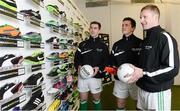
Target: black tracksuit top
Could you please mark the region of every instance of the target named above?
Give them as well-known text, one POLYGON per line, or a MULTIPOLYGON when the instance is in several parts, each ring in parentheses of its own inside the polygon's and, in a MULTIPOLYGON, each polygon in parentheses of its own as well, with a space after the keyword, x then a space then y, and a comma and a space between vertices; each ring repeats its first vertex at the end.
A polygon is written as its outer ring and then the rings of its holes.
POLYGON ((142 68, 144 74, 142 78, 137 81, 137 85, 142 89, 148 92, 156 92, 163 91, 169 89, 170 89, 174 82, 174 77, 178 74, 179 68, 179 57, 177 43, 175 39, 172 36, 159 26, 157 26, 150 29, 146 30, 146 37, 143 41, 141 48, 140 55, 140 59, 139 64, 141 69, 142 68))
MULTIPOLYGON (((107 45, 100 40, 98 36, 97 38, 90 37, 89 39, 80 43, 78 48, 75 54, 74 62, 75 66, 75 67, 77 70, 79 65, 82 66, 87 64, 92 66, 93 67, 99 67, 100 71, 103 71, 105 66, 107 66, 108 62, 108 59, 109 53, 107 45)), ((98 73, 98 74, 93 77, 95 78, 100 78, 104 77, 104 73, 98 73)))
MULTIPOLYGON (((111 66, 113 66, 118 67, 124 63, 130 63, 136 66, 138 66, 139 58, 138 51, 139 53, 140 48, 140 44, 142 40, 136 37, 136 36, 132 34, 128 37, 123 36, 123 38, 116 42, 114 44, 112 48, 111 55, 109 56, 111 56, 109 60, 111 66)), ((116 74, 114 77, 117 80, 119 80, 116 74)))

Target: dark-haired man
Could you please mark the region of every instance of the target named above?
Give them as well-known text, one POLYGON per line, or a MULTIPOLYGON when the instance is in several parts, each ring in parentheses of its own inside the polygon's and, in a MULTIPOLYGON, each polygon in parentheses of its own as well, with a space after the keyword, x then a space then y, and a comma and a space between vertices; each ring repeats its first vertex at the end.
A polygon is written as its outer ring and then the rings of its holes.
POLYGON ((92 95, 93 99, 93 102, 95 106, 94 110, 101 110, 101 107, 100 94, 102 90, 102 86, 101 79, 103 76, 103 74, 99 72, 101 71, 99 70, 103 71, 105 66, 107 65, 109 53, 108 48, 99 38, 100 28, 101 30, 101 24, 98 22, 94 21, 90 23, 90 38, 80 43, 78 49, 75 54, 75 61, 74 59, 76 69, 77 69, 79 73, 81 66, 85 65, 89 65, 93 67, 94 71, 94 75, 92 78, 88 79, 83 79, 79 74, 78 79, 78 90, 80 93, 80 110, 87 110, 87 106, 88 92, 90 91, 92 95))
MULTIPOLYGON (((124 63, 130 63, 136 66, 138 65, 139 56, 138 55, 141 39, 137 38, 133 33, 135 29, 136 25, 136 24, 135 20, 129 17, 127 17, 123 19, 122 24, 122 28, 123 38, 118 41, 114 43, 111 53, 111 57, 110 62, 112 66, 117 67, 118 67, 124 63)), ((130 95, 132 99, 137 100, 137 87, 135 83, 131 84, 127 84, 118 79, 117 75, 114 76, 115 80, 113 92, 113 95, 116 96, 117 100, 117 110, 125 110, 126 102, 126 98, 130 95)))

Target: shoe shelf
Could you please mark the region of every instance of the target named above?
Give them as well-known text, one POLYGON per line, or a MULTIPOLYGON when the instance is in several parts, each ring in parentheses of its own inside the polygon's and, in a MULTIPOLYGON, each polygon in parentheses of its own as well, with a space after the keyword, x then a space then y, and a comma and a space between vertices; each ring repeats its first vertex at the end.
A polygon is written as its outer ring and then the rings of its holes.
POLYGON ((59 45, 53 45, 52 44, 51 49, 55 49, 66 50, 73 50, 74 48, 75 47, 71 45, 61 44, 59 45))
POLYGON ((14 94, 12 97, 5 99, 1 101, 0 102, 0 109, 1 111, 8 110, 9 110, 20 104, 26 100, 26 94, 25 93, 21 94, 17 93, 18 94, 14 94))
POLYGON ((69 62, 65 59, 61 59, 63 60, 57 59, 59 60, 49 61, 51 62, 51 66, 56 66, 61 65, 69 62))
POLYGON ((59 28, 51 26, 50 29, 51 32, 60 33, 59 28))
MULTIPOLYGON (((43 57, 48 56, 48 52, 64 52, 71 50, 75 50, 79 41, 82 36, 82 31, 85 25, 80 25, 84 23, 82 15, 78 11, 76 6, 69 0, 66 1, 62 0, 52 0, 48 1, 44 0, 32 0, 27 2, 19 0, 15 0, 14 3, 17 4, 18 9, 23 9, 27 8, 29 9, 38 10, 42 15, 36 14, 29 14, 33 16, 27 16, 28 14, 24 14, 19 11, 14 11, 9 9, 5 7, 0 7, 0 15, 7 16, 10 20, 11 18, 19 23, 9 20, 5 20, 1 23, 9 23, 15 26, 20 24, 20 28, 23 33, 29 30, 37 31, 43 35, 47 35, 43 40, 49 39, 47 37, 51 36, 55 36, 60 37, 58 42, 52 42, 57 44, 51 44, 43 42, 39 43, 32 42, 24 39, 23 37, 18 37, 21 39, 16 39, 4 37, 0 37, 0 47, 8 47, 7 52, 3 50, 6 54, 8 52, 17 53, 15 48, 23 48, 24 53, 23 56, 32 52, 37 49, 37 50, 42 49, 44 53, 43 57), (58 6, 60 10, 56 12, 52 13, 44 13, 47 11, 45 6, 49 4, 53 4, 58 6), (44 21, 42 21, 47 19, 47 20, 55 20, 57 23, 57 25, 52 24, 48 27, 44 21), (60 39, 74 40, 72 42, 70 41, 60 44, 60 39), (75 36, 73 32, 78 32, 79 36, 75 36), (47 28, 49 31, 44 30, 47 28), (74 23, 75 20, 78 23, 74 23), (14 48, 10 47, 16 47, 14 48)), ((42 73, 42 76, 36 80, 29 82, 35 85, 26 85, 25 83, 29 80, 27 79, 24 83, 24 87, 23 92, 25 94, 16 94, 9 98, 0 101, 0 110, 11 110, 16 107, 24 105, 27 98, 31 98, 37 94, 40 90, 45 98, 34 110, 40 110, 45 111, 49 104, 55 99, 63 99, 60 101, 65 102, 71 101, 71 104, 62 104, 57 106, 59 111, 62 107, 63 110, 68 109, 66 110, 79 110, 79 99, 72 95, 77 86, 77 75, 73 74, 74 70, 73 64, 73 57, 71 53, 68 55, 68 59, 66 56, 61 56, 65 59, 61 59, 51 60, 44 60, 40 61, 41 56, 37 56, 36 59, 40 62, 36 62, 32 59, 34 59, 34 52, 31 56, 32 58, 28 59, 28 56, 24 58, 22 66, 5 68, 7 67, 0 68, 0 81, 10 78, 14 80, 15 79, 26 79, 21 77, 27 76, 26 73, 36 73, 36 71, 42 73), (46 71, 54 67, 59 67, 58 74, 54 73, 53 77, 46 76, 46 71), (50 90, 51 92, 48 93, 49 87, 57 87, 53 85, 61 80, 65 84, 59 88, 58 92, 55 90, 50 90), (60 66, 64 64, 68 64, 65 68, 60 66), (68 80, 68 76, 72 76, 72 80, 70 77, 68 80), (32 97, 27 97, 28 95, 32 95, 32 97), (63 81, 65 78, 67 82, 63 81), (70 86, 68 85, 73 84, 70 86)), ((37 75, 33 74, 31 75, 37 75)), ((32 106, 32 104, 29 105, 32 106)))
POLYGON ((61 80, 62 80, 68 75, 68 71, 66 72, 64 72, 60 74, 55 77, 51 78, 52 83, 56 83, 61 80))
POLYGON ((40 1, 42 0, 32 0, 34 3, 42 7, 43 9, 44 7, 44 6, 43 2, 40 1))
POLYGON ((62 29, 55 27, 51 26, 50 29, 51 32, 54 32, 64 36, 67 36, 68 33, 62 29))
POLYGON ((43 23, 40 19, 36 19, 35 17, 30 17, 29 22, 30 23, 34 25, 38 26, 42 28, 46 27, 45 26, 44 21, 43 23))
POLYGON ((69 32, 65 30, 62 28, 58 28, 60 29, 60 33, 64 35, 67 35, 68 33, 69 32))
MULTIPOLYGON (((47 92, 49 96, 52 96, 55 100, 57 98, 59 94, 61 94, 66 90, 61 88, 59 89, 58 90, 58 91, 50 94, 50 93, 47 92)), ((51 90, 52 87, 51 86, 48 90, 48 91, 51 90)))
POLYGON ((31 65, 31 72, 37 71, 45 69, 45 63, 43 64, 31 65))
POLYGON ((63 0, 57 0, 63 5, 64 7, 64 3, 63 0))
POLYGON ((43 23, 40 19, 38 19, 32 16, 28 16, 24 14, 21 15, 23 15, 25 20, 29 23, 36 26, 43 28, 45 27, 44 21, 43 23))
POLYGON ((52 83, 56 83, 61 80, 63 80, 61 79, 68 75, 68 73, 62 73, 64 74, 60 74, 56 76, 52 77, 49 77, 48 76, 49 80, 50 78, 52 83))
MULTIPOLYGON (((42 85, 44 90, 45 85, 44 87, 45 83, 41 83, 37 85, 24 85, 24 88, 31 89, 33 90, 31 91, 35 93, 37 91, 42 88, 42 85)), ((33 94, 33 93, 32 92, 32 94, 33 94)))
POLYGON ((38 105, 38 107, 33 110, 35 111, 45 111, 46 109, 46 103, 40 103, 42 104, 38 105))
POLYGON ((75 36, 71 33, 69 33, 68 32, 67 37, 72 38, 75 36))
POLYGON ((24 43, 22 39, 6 38, 8 37, 5 36, 0 36, 0 47, 11 47, 24 48, 24 43))
POLYGON ((39 48, 44 49, 44 45, 45 45, 43 42, 41 43, 30 42, 29 47, 30 48, 39 48))
POLYGON ((30 87, 32 86, 25 87, 28 88, 32 88, 32 93, 31 91, 32 94, 30 95, 32 95, 39 91, 39 90, 43 91, 46 87, 45 88, 45 83, 41 83, 40 85, 34 86, 30 87))
MULTIPOLYGON (((69 103, 69 107, 70 105, 69 110, 74 110, 72 109, 76 106, 76 102, 80 99, 78 97, 80 96, 76 97, 72 102, 73 103, 69 103)), ((72 96, 72 95, 71 94, 71 96, 72 96)))
POLYGON ((67 36, 68 34, 68 32, 67 32, 62 29, 60 29, 59 33, 63 36, 67 36))
POLYGON ((77 10, 76 6, 70 1, 72 0, 67 0, 69 3, 74 9, 75 10, 77 10))
POLYGON ((78 111, 79 109, 80 99, 77 99, 74 104, 70 107, 70 110, 74 111, 78 111))
POLYGON ((21 14, 18 12, 2 6, 0 6, 0 14, 1 14, 14 18, 18 20, 24 21, 23 18, 22 14, 21 14))
POLYGON ((60 21, 63 22, 67 23, 68 21, 66 17, 60 16, 60 21))
POLYGON ((58 13, 54 11, 51 13, 50 14, 55 16, 59 18, 60 14, 59 16, 59 13, 58 13))
POLYGON ((25 67, 23 66, 19 66, 15 67, 5 67, 1 68, 0 73, 0 80, 3 80, 15 77, 22 75, 26 74, 25 73, 25 67))
POLYGON ((58 44, 51 44, 51 49, 60 49, 60 45, 58 44))
MULTIPOLYGON (((79 98, 79 94, 77 95, 77 97, 73 97, 73 95, 75 92, 77 92, 77 89, 71 92, 71 93, 68 95, 67 100, 69 100, 70 98, 74 98, 72 101, 74 101, 79 98)), ((79 92, 78 93, 79 93, 79 92)))

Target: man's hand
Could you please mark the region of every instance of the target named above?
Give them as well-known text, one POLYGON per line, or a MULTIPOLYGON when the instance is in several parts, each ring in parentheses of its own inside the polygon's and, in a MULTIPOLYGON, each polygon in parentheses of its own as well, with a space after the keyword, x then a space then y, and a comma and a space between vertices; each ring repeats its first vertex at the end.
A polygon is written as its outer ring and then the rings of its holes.
POLYGON ((98 73, 99 69, 99 67, 93 67, 94 71, 94 75, 96 75, 98 73))
POLYGON ((134 73, 133 71, 132 76, 128 81, 128 83, 133 83, 140 79, 142 76, 143 78, 143 70, 140 68, 136 67, 133 65, 130 66, 134 69, 134 73))

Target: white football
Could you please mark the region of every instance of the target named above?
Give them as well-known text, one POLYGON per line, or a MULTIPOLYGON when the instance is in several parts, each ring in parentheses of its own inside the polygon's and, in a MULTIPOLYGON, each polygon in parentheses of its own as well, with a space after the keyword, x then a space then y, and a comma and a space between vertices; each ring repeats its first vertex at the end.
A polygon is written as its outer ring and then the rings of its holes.
POLYGON ((130 78, 131 78, 132 74, 134 71, 134 70, 130 65, 132 64, 128 63, 125 63, 123 64, 118 68, 117 75, 120 80, 125 83, 127 83, 130 78))
POLYGON ((94 74, 94 70, 92 66, 88 65, 84 65, 80 68, 80 72, 79 72, 81 77, 84 79, 86 79, 91 78, 94 74))

